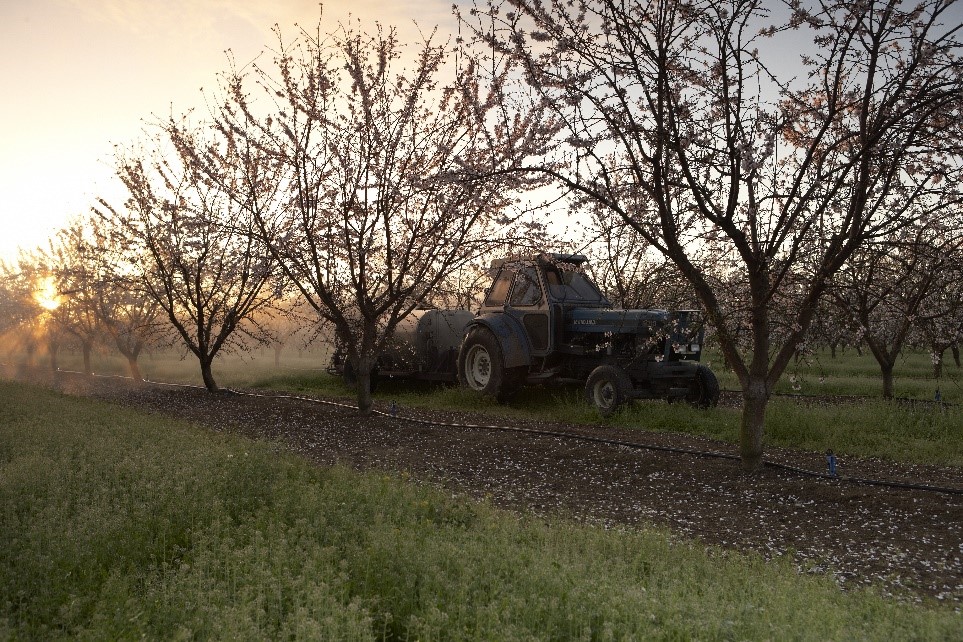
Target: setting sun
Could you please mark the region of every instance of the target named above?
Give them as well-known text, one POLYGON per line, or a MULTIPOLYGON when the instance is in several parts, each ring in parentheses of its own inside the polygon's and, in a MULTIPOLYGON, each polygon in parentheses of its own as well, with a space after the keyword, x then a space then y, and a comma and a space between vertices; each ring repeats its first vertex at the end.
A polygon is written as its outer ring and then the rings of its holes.
POLYGON ((49 311, 56 310, 61 304, 61 298, 57 290, 53 277, 46 277, 41 281, 39 286, 33 295, 34 299, 40 306, 49 311))

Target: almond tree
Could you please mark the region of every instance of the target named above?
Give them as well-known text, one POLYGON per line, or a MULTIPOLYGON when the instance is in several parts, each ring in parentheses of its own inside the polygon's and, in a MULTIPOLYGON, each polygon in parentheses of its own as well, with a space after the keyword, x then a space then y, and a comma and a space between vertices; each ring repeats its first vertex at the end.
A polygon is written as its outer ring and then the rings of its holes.
POLYGON ((958 252, 953 262, 943 273, 942 284, 931 296, 933 310, 941 310, 940 314, 926 314, 919 321, 919 329, 924 338, 924 344, 930 351, 932 357, 934 378, 938 380, 942 376, 945 351, 950 350, 957 368, 961 366, 958 346, 963 342, 963 252, 958 252))
POLYGON ((479 310, 487 289, 491 284, 493 276, 491 268, 491 259, 502 258, 502 256, 488 256, 469 265, 465 265, 447 275, 425 296, 425 305, 445 309, 479 310))
POLYGON ((929 331, 934 350, 939 349, 939 355, 955 341, 956 335, 952 327, 961 304, 955 294, 958 289, 958 258, 963 245, 963 222, 956 221, 956 230, 947 229, 943 221, 935 221, 929 225, 905 228, 898 236, 868 244, 858 250, 838 274, 830 291, 832 300, 855 324, 863 341, 879 364, 882 378, 883 397, 891 398, 894 394, 893 372, 899 356, 916 334, 929 331))
POLYGON ((287 348, 293 345, 298 347, 298 351, 319 337, 323 330, 315 310, 305 305, 299 293, 288 292, 282 295, 272 309, 258 316, 259 323, 269 331, 270 338, 267 344, 274 353, 274 367, 278 369, 281 365, 281 354, 287 348))
POLYGON ((45 348, 50 368, 55 373, 58 369, 58 355, 60 349, 69 338, 66 329, 56 316, 64 300, 58 291, 56 277, 50 268, 43 251, 21 251, 14 265, 0 264, 4 271, 0 275, 4 283, 2 303, 5 309, 0 310, 0 321, 4 321, 4 341, 9 342, 12 347, 23 351, 25 358, 21 363, 24 368, 35 366, 34 359, 40 348, 45 348))
POLYGON ((957 202, 958 170, 946 158, 959 150, 958 117, 963 89, 957 24, 942 25, 954 0, 923 0, 906 7, 900 0, 788 2, 786 23, 776 27, 761 0, 504 0, 477 7, 462 21, 477 43, 478 69, 496 69, 491 79, 509 113, 526 96, 532 109, 550 109, 552 128, 562 124, 552 154, 516 164, 516 171, 547 175, 578 196, 584 208, 602 208, 633 227, 650 246, 670 259, 691 285, 707 314, 724 355, 740 381, 744 402, 739 441, 743 466, 751 471, 761 464, 766 409, 771 391, 802 342, 830 279, 862 243, 957 202), (769 62, 787 57, 778 39, 796 28, 810 32, 817 47, 801 59, 800 78, 777 77, 769 62), (741 289, 735 316, 721 297, 713 267, 721 258, 737 268, 724 283, 741 289), (748 317, 748 347, 739 343, 736 327, 748 317), (771 307, 778 298, 789 317, 771 307), (777 317, 786 331, 776 332, 777 317))
POLYGON ((629 225, 623 221, 609 217, 607 212, 596 212, 583 231, 590 240, 584 245, 591 262, 594 279, 604 294, 614 306, 626 309, 649 308, 687 309, 694 305, 691 289, 675 268, 660 252, 651 252, 646 240, 629 225))
MULTIPOLYGON (((252 233, 254 224, 249 211, 236 203, 219 186, 207 180, 178 153, 179 147, 167 145, 164 130, 158 130, 149 142, 153 145, 132 154, 117 154, 117 173, 130 194, 124 208, 116 208, 102 199, 95 211, 119 240, 118 255, 127 259, 119 272, 136 277, 138 288, 159 306, 188 349, 197 357, 205 387, 212 392, 219 390, 212 372, 212 361, 221 350, 231 346, 239 334, 263 341, 268 337, 252 317, 256 312, 272 305, 280 288, 273 259, 252 233)), ((184 131, 195 131, 184 125, 184 131)), ((204 130, 196 130, 199 138, 204 130)))
POLYGON ((144 380, 139 364, 139 358, 144 349, 155 343, 163 332, 160 316, 162 310, 156 299, 146 294, 135 280, 127 276, 113 275, 99 292, 97 303, 97 313, 105 331, 116 348, 126 360, 129 375, 135 382, 144 380))
POLYGON ((143 350, 160 339, 164 332, 164 325, 161 318, 162 309, 158 303, 142 286, 141 279, 126 269, 132 265, 125 252, 129 250, 130 245, 119 232, 124 230, 106 227, 99 218, 91 217, 86 222, 90 231, 77 241, 85 246, 83 252, 89 259, 95 274, 94 310, 103 332, 126 360, 129 376, 136 382, 142 381, 143 377, 138 361, 143 350))
MULTIPOLYGON (((343 25, 330 34, 304 32, 290 45, 280 39, 273 68, 256 67, 251 78, 237 71, 225 76, 225 97, 214 117, 223 143, 217 148, 199 146, 185 138, 178 144, 193 155, 193 165, 250 211, 268 251, 303 297, 334 330, 358 379, 358 407, 363 414, 371 410, 370 376, 379 354, 401 319, 412 313, 444 278, 484 255, 494 244, 525 232, 509 213, 513 191, 532 181, 520 178, 498 183, 483 180, 506 162, 503 150, 491 145, 482 126, 493 104, 484 105, 468 68, 446 83, 443 78, 456 75, 449 45, 431 34, 408 54, 393 30, 379 28, 372 34, 343 25), (282 192, 267 194, 258 187, 266 183, 279 186, 282 192), (228 163, 220 150, 232 150, 240 161, 228 163), (265 92, 248 94, 252 81, 265 92)), ((524 122, 502 133, 512 138, 529 136, 524 122)))
POLYGON ((831 296, 826 296, 819 301, 817 312, 810 327, 809 337, 811 343, 828 346, 831 358, 836 360, 840 347, 844 352, 849 345, 858 345, 857 333, 853 332, 854 324, 849 315, 843 312, 833 304, 831 296))
POLYGON ((12 270, 4 261, 0 260, 0 337, 4 337, 7 332, 18 325, 24 315, 24 305, 15 285, 15 280, 12 270))
POLYGON ((0 260, 0 336, 5 336, 8 332, 12 332, 35 316, 39 314, 39 307, 30 294, 32 286, 27 284, 23 274, 15 265, 0 260))
POLYGON ((98 284, 96 257, 85 237, 84 223, 75 221, 56 233, 50 242, 50 246, 43 259, 53 278, 62 303, 50 312, 51 320, 60 326, 66 334, 79 343, 82 353, 84 374, 92 374, 91 354, 95 345, 103 336, 103 328, 97 313, 98 284))
POLYGON ((18 368, 32 367, 34 356, 44 338, 45 330, 44 315, 46 311, 35 294, 41 285, 36 256, 22 253, 15 264, 0 261, 0 341, 10 354, 20 349, 25 355, 18 368))

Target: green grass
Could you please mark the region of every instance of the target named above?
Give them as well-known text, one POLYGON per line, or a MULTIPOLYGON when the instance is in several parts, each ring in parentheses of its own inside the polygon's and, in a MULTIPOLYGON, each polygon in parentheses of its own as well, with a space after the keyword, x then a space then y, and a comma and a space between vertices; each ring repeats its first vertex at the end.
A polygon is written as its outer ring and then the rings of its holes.
MULTIPOLYGON (((948 408, 926 403, 911 404, 881 400, 877 362, 867 353, 859 355, 851 349, 832 360, 827 351, 792 364, 775 392, 805 395, 838 394, 867 396, 871 398, 833 406, 820 406, 775 395, 767 411, 766 444, 824 452, 828 447, 842 455, 886 458, 897 461, 963 466, 963 373, 949 360, 944 366, 944 377, 938 382, 932 378, 929 355, 909 352, 897 365, 896 395, 929 401, 938 384, 945 400, 957 404, 948 408), (789 377, 795 377, 796 391, 789 377)), ((376 398, 384 402, 394 401, 402 407, 481 412, 500 422, 521 419, 561 421, 595 425, 601 421, 593 409, 582 401, 580 387, 525 387, 509 405, 502 406, 460 388, 396 379, 381 379, 376 398)), ((323 370, 329 354, 323 349, 309 355, 285 354, 280 368, 275 367, 271 351, 263 350, 244 357, 227 355, 216 363, 215 372, 221 385, 353 399, 353 392, 323 370)), ((700 435, 737 443, 741 411, 729 407, 700 411, 681 404, 638 402, 605 423, 636 429, 700 435)), ((152 360, 142 359, 145 374, 153 379, 200 384, 198 370, 192 362, 162 355, 152 360)), ((706 356, 725 389, 738 389, 734 374, 721 368, 722 360, 710 351, 706 356)), ((123 362, 109 355, 96 355, 96 372, 123 373, 123 362)), ((78 356, 65 353, 60 357, 66 367, 75 367, 78 356)))
MULTIPOLYGON (((220 354, 215 358, 213 369, 215 378, 220 386, 247 387, 267 377, 296 372, 301 375, 323 372, 331 359, 328 347, 321 346, 308 351, 289 350, 283 353, 281 365, 276 368, 272 349, 260 348, 244 353, 220 354)), ((184 355, 168 351, 141 355, 138 363, 144 377, 151 380, 199 385, 203 385, 197 360, 192 354, 184 355)), ((129 374, 126 360, 114 351, 102 348, 91 355, 91 366, 94 373, 102 375, 125 376, 129 374)), ((58 356, 58 365, 62 370, 82 371, 83 359, 79 351, 61 350, 58 356)), ((23 355, 17 354, 7 355, 0 353, 0 362, 15 366, 25 361, 23 355)), ((34 357, 31 364, 42 369, 50 367, 46 355, 34 357)))
MULTIPOLYGON (((872 355, 864 349, 862 356, 851 348, 845 352, 837 351, 837 358, 832 358, 828 350, 821 351, 791 363, 775 388, 776 393, 811 395, 829 394, 882 397, 882 380, 878 364, 872 355)), ((894 371, 895 396, 923 400, 932 400, 938 388, 944 400, 953 403, 963 403, 963 370, 956 367, 949 352, 946 353, 941 378, 934 378, 932 362, 928 353, 907 351, 898 358, 894 371)), ((718 351, 710 350, 705 355, 706 362, 711 364, 724 388, 739 389, 739 384, 734 374, 722 367, 723 361, 718 351)))
MULTIPOLYGON (((830 448, 840 455, 880 457, 896 461, 963 466, 963 408, 870 399, 834 405, 815 405, 779 396, 772 398, 767 411, 766 444, 822 452, 830 448)), ((410 381, 380 381, 375 398, 384 402, 395 401, 401 408, 412 407, 442 410, 451 409, 484 413, 493 421, 544 420, 591 425, 608 424, 630 429, 690 434, 738 444, 741 413, 739 408, 720 407, 702 411, 685 404, 668 404, 663 401, 636 402, 609 419, 601 419, 592 407, 583 401, 580 387, 525 388, 508 405, 501 405, 465 389, 410 381)), ((255 384, 261 388, 351 400, 352 392, 339 379, 323 373, 304 375, 294 373, 267 377, 255 384)), ((813 465, 822 469, 821 459, 813 465)))
POLYGON ((799 576, 787 559, 771 562, 674 541, 660 530, 618 532, 557 520, 517 516, 403 480, 405 476, 361 475, 340 468, 318 469, 275 448, 89 400, 71 398, 21 384, 0 382, 0 573, 0 639, 356 639, 423 640, 610 639, 954 639, 963 631, 963 616, 947 609, 895 603, 868 592, 842 593, 828 578, 799 576))
POLYGON ((947 409, 930 406, 916 406, 895 402, 873 401, 839 405, 810 407, 783 400, 771 404, 767 416, 767 442, 777 445, 815 450, 832 448, 836 451, 855 455, 880 457, 896 461, 963 466, 963 408, 957 407, 947 409))
MULTIPOLYGON (((822 351, 790 364, 775 389, 775 393, 811 395, 831 394, 882 397, 882 385, 878 364, 866 350, 860 355, 850 349, 832 358, 828 351, 822 351)), ((322 346, 299 352, 291 347, 282 353, 280 368, 275 366, 272 350, 266 348, 256 349, 248 353, 220 355, 215 361, 214 373, 219 383, 226 386, 245 387, 264 385, 273 379, 286 380, 293 386, 301 385, 295 380, 304 377, 312 379, 312 385, 317 387, 330 358, 330 346, 322 346)), ((906 352, 898 359, 895 372, 895 396, 932 401, 938 388, 944 401, 963 404, 963 369, 957 368, 947 352, 941 379, 934 379, 929 354, 922 352, 906 352)), ((146 377, 157 380, 201 384, 199 369, 193 356, 182 358, 169 352, 141 356, 140 365, 146 377)), ((126 375, 126 362, 111 352, 95 352, 92 361, 94 371, 100 373, 126 375)), ((735 375, 723 367, 723 361, 717 350, 709 349, 704 356, 704 362, 711 366, 724 389, 737 390, 739 385, 735 375)), ((61 368, 80 370, 82 363, 79 353, 63 350, 58 358, 61 368)), ((11 355, 0 361, 18 362, 18 355, 11 355)))

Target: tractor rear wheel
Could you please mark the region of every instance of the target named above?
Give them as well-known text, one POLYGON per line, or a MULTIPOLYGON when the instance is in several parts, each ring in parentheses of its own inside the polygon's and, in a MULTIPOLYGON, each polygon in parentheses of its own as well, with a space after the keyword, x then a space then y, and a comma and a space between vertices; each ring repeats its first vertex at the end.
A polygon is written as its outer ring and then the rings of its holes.
POLYGON ((614 365, 605 364, 594 369, 587 379, 584 390, 584 394, 587 402, 595 406, 601 416, 608 417, 615 413, 629 398, 632 387, 631 379, 622 368, 614 365))
POLYGON ((476 327, 471 330, 465 339, 458 354, 457 367, 459 381, 461 385, 487 396, 491 396, 501 403, 508 401, 517 390, 519 383, 517 373, 505 367, 501 348, 495 336, 486 328, 476 327))

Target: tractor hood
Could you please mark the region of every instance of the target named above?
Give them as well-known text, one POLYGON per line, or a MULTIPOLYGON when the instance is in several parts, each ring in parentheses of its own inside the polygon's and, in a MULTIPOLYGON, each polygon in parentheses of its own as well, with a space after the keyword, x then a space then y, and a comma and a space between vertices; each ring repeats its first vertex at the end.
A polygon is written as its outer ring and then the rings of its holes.
POLYGON ((565 312, 565 330, 569 332, 589 333, 638 334, 652 335, 656 331, 668 325, 671 319, 671 312, 664 310, 628 310, 597 308, 576 308, 565 312))

